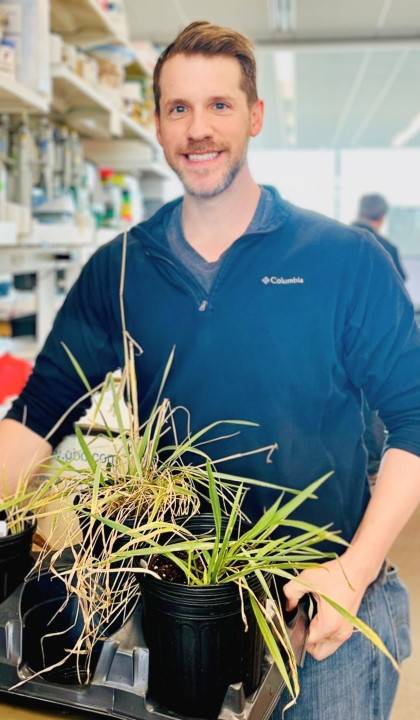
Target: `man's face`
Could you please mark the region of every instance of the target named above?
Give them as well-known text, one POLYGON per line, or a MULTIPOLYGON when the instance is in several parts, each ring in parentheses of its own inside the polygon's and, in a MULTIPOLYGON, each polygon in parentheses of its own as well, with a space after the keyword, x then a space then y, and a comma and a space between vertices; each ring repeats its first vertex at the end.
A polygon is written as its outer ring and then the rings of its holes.
POLYGON ((258 134, 262 126, 263 104, 259 100, 250 107, 245 93, 241 88, 241 69, 238 60, 224 56, 184 55, 180 54, 168 60, 163 66, 160 81, 160 113, 156 117, 158 139, 163 148, 167 162, 179 177, 188 193, 198 197, 207 198, 216 196, 229 187, 245 163, 249 138, 258 134))

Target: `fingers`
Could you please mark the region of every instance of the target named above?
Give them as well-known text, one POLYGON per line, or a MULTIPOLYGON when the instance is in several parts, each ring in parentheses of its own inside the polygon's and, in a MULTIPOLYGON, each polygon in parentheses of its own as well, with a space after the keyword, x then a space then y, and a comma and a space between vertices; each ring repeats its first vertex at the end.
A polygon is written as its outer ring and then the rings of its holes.
POLYGON ((321 614, 316 615, 310 624, 308 637, 306 645, 306 650, 314 659, 319 660, 325 659, 331 655, 349 639, 352 634, 352 626, 344 620, 336 613, 325 612, 321 614))
POLYGON ((314 644, 325 642, 337 642, 341 644, 347 640, 352 635, 352 626, 344 620, 334 611, 329 612, 329 608, 324 612, 322 608, 310 623, 307 643, 314 644))
POLYGON ((292 580, 287 583, 283 588, 283 592, 286 598, 286 610, 291 611, 295 609, 300 599, 306 594, 307 594, 308 590, 301 585, 292 580))
POLYGON ((321 641, 314 643, 307 642, 306 646, 306 650, 315 660, 320 661, 325 659, 336 652, 351 636, 351 631, 349 635, 343 635, 332 638, 326 638, 321 641))
POLYGON ((329 597, 353 614, 357 613, 364 590, 360 584, 358 593, 348 584, 343 581, 342 567, 335 561, 330 561, 316 569, 303 570, 296 579, 289 582, 283 588, 286 599, 286 608, 289 612, 294 609, 303 595, 310 591, 316 601, 317 607, 317 613, 310 623, 306 649, 316 660, 323 660, 331 655, 348 640, 352 633, 352 625, 345 620, 340 614, 325 601, 322 596, 329 597))
POLYGON ((306 650, 315 660, 320 661, 324 660, 335 653, 343 643, 339 643, 331 641, 326 641, 306 646, 306 650))

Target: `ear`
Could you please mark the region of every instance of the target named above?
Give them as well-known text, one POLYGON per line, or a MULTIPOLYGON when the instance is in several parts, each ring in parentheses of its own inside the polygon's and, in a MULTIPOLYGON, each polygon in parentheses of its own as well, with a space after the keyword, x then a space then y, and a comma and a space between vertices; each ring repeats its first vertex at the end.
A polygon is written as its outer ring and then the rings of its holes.
POLYGON ((263 124, 264 112, 264 102, 259 99, 251 106, 250 131, 250 136, 253 137, 257 136, 260 132, 262 128, 263 124))
POLYGON ((156 110, 154 115, 155 121, 157 139, 160 145, 162 145, 161 134, 161 129, 160 116, 159 114, 156 110))

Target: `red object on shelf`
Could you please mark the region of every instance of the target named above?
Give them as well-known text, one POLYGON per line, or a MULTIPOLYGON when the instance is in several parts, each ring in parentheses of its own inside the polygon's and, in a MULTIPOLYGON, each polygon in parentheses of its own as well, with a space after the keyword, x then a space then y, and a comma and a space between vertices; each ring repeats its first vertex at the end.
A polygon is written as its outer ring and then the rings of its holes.
POLYGON ((0 404, 4 402, 7 398, 18 395, 24 387, 32 370, 31 363, 23 359, 15 357, 8 353, 0 356, 0 404))
POLYGON ((100 174, 101 180, 102 182, 111 180, 115 174, 113 169, 106 167, 104 167, 100 169, 100 174))

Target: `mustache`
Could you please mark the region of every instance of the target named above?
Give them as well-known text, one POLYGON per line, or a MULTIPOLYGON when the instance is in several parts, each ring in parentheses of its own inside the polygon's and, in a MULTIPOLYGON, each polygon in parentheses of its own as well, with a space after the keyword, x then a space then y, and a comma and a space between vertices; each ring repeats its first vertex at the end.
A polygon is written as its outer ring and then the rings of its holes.
POLYGON ((202 144, 194 144, 190 143, 186 149, 182 150, 182 154, 206 153, 220 152, 225 148, 219 148, 212 145, 206 144, 200 143, 202 144))

